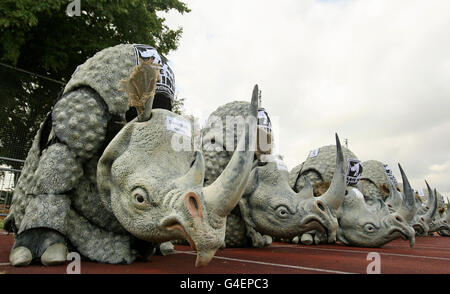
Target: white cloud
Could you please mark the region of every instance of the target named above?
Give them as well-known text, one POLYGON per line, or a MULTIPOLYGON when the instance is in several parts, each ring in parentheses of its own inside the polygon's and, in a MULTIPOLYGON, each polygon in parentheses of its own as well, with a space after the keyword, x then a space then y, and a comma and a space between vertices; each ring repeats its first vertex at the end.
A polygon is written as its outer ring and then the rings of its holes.
POLYGON ((397 162, 401 163, 416 188, 423 186, 425 178, 443 194, 450 195, 450 149, 450 33, 450 1, 403 1, 381 0, 349 1, 302 1, 292 0, 270 1, 256 0, 202 1, 185 1, 193 12, 183 15, 171 13, 166 16, 170 27, 183 27, 184 33, 178 49, 168 55, 174 63, 177 82, 181 97, 186 97, 185 110, 204 119, 219 106, 234 100, 249 100, 253 85, 258 82, 263 94, 263 104, 272 117, 279 117, 279 147, 289 168, 301 163, 311 149, 334 143, 334 132, 338 132, 342 140, 348 137, 350 149, 362 160, 376 159, 390 164, 398 176, 397 162))

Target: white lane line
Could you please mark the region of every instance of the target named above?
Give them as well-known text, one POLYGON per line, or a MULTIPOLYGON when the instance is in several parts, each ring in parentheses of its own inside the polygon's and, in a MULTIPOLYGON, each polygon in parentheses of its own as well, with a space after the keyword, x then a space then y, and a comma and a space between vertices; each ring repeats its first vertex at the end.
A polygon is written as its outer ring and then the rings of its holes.
POLYGON ((197 253, 194 251, 182 251, 174 250, 169 254, 180 254, 184 253, 195 254, 197 253))
POLYGON ((3 266, 10 265, 9 261, 8 263, 0 263, 0 266, 3 266))
POLYGON ((408 246, 402 247, 398 246, 398 247, 389 246, 385 246, 382 248, 389 249, 410 249, 408 248, 415 249, 424 249, 441 250, 445 250, 449 251, 450 249, 450 248, 441 247, 435 246, 413 246, 412 248, 408 246))
MULTIPOLYGON (((310 248, 301 246, 277 245, 271 245, 271 247, 283 247, 294 248, 312 250, 332 251, 335 252, 356 253, 362 253, 367 254, 371 251, 351 250, 342 250, 338 249, 322 248, 310 248)), ((376 248, 372 248, 375 249, 372 251, 375 251, 382 255, 398 256, 405 257, 413 258, 432 259, 450 261, 450 258, 442 257, 432 257, 428 256, 412 255, 393 253, 389 253, 376 251, 376 248)))
MULTIPOLYGON (((249 263, 265 265, 272 266, 289 268, 313 271, 330 273, 341 274, 354 274, 356 273, 347 272, 332 270, 323 269, 306 267, 290 265, 280 264, 271 263, 258 261, 251 260, 247 260, 232 258, 218 256, 214 256, 215 259, 220 259, 233 261, 249 263)), ((192 255, 196 255, 196 253, 194 252, 189 252, 181 251, 183 252, 176 251, 174 252, 180 253, 184 253, 192 255)))
MULTIPOLYGON (((449 251, 450 249, 450 248, 441 247, 435 246, 413 246, 412 248, 408 246, 399 246, 387 245, 389 246, 384 246, 381 248, 386 249, 402 249, 400 250, 407 249, 405 250, 412 249, 425 249, 440 250, 444 250, 449 251)), ((276 244, 278 245, 272 245, 270 246, 277 247, 275 246, 294 248, 307 248, 304 246, 309 246, 307 245, 294 245, 296 244, 289 245, 291 244, 284 245, 280 245, 276 244)), ((312 246, 316 246, 314 245, 309 245, 312 246)))

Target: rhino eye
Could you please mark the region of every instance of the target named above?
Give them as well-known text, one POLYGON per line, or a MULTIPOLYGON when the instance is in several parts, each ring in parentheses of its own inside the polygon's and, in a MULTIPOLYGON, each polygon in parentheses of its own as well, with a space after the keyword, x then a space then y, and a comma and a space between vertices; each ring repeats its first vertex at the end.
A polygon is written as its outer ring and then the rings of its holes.
POLYGON ((289 212, 288 208, 282 205, 276 208, 276 212, 277 216, 281 218, 285 218, 289 217, 289 212))
POLYGON ((141 203, 143 203, 145 200, 144 196, 143 196, 139 194, 136 194, 134 195, 136 202, 141 203))
POLYGON ((146 191, 142 188, 138 187, 138 188, 133 189, 132 196, 133 202, 138 205, 143 205, 148 203, 147 198, 148 195, 146 191))
POLYGON ((374 225, 369 223, 370 224, 366 224, 364 227, 365 231, 369 233, 374 232, 376 228, 374 225))

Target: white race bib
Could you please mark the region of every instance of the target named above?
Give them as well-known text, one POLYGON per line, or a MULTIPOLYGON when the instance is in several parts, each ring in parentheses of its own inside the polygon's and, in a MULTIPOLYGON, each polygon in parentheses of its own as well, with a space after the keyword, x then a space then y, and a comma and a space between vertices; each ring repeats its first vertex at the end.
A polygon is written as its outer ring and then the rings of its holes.
POLYGON ((387 164, 382 165, 384 166, 386 174, 388 177, 392 182, 395 186, 398 185, 398 181, 397 180, 393 174, 391 169, 390 168, 387 164))
POLYGON ((275 159, 275 160, 278 170, 284 170, 288 171, 288 169, 285 163, 283 163, 285 162, 279 159, 275 159))
POLYGON ((167 130, 169 130, 182 135, 189 137, 191 137, 192 131, 190 122, 178 119, 174 117, 167 116, 166 122, 167 124, 167 130))
POLYGON ((422 197, 424 197, 425 196, 422 188, 419 188, 418 191, 418 195, 422 197))
POLYGON ((311 158, 317 157, 319 153, 319 149, 315 149, 310 152, 308 157, 311 158))

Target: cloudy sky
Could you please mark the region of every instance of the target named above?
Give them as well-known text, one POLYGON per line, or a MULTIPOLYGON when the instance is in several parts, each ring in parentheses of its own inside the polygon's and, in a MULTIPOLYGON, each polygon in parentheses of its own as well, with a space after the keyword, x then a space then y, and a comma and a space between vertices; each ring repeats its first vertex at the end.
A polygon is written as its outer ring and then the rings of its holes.
POLYGON ((401 163, 415 189, 423 187, 425 178, 444 195, 450 195, 450 1, 334 0, 282 0, 278 1, 256 0, 185 0, 192 13, 182 15, 173 12, 165 15, 170 28, 183 27, 184 31, 178 49, 168 55, 174 65, 179 97, 186 98, 185 111, 203 120, 219 106, 235 100, 250 100, 253 85, 257 83, 262 91, 263 105, 277 125, 278 152, 283 155, 289 169, 304 161, 310 150, 334 143, 334 132, 338 133, 342 141, 348 139, 349 147, 362 161, 374 159, 390 164, 399 179, 397 163, 401 163))

